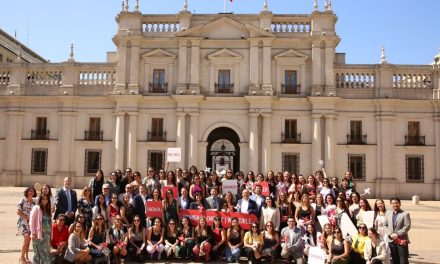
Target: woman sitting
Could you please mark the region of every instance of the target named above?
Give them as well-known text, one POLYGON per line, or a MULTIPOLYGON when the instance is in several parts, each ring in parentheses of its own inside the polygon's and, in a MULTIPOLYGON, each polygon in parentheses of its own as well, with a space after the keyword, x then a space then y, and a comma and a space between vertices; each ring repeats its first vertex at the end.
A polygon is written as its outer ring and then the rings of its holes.
POLYGON ((197 259, 200 256, 205 256, 206 263, 210 261, 209 260, 211 250, 211 246, 212 232, 208 225, 207 227, 206 219, 203 217, 199 219, 199 223, 197 227, 196 227, 194 231, 194 235, 196 240, 196 244, 194 248, 193 247, 193 252, 197 259))
POLYGON ((263 245, 262 252, 261 254, 264 259, 270 259, 271 263, 275 263, 276 253, 277 248, 280 244, 279 234, 274 229, 274 223, 270 221, 266 223, 265 228, 261 233, 263 241, 263 245))
POLYGON ((238 220, 236 217, 232 217, 234 218, 231 218, 231 227, 228 229, 227 234, 227 246, 225 250, 226 259, 228 263, 233 263, 239 261, 240 255, 241 257, 241 248, 243 244, 243 241, 244 233, 240 226, 239 225, 238 220))
POLYGON ((244 238, 244 251, 247 256, 249 261, 253 263, 260 263, 261 258, 261 254, 260 253, 262 249, 263 245, 263 239, 259 231, 258 226, 256 223, 252 223, 251 228, 252 229, 245 233, 244 238))
POLYGON ((76 264, 81 263, 86 263, 91 261, 93 256, 89 255, 90 250, 86 247, 86 242, 84 238, 83 229, 82 231, 83 227, 81 223, 76 223, 74 232, 69 236, 68 244, 64 259, 70 262, 75 262, 76 264))
POLYGON ((212 240, 212 248, 211 259, 214 259, 218 257, 224 248, 224 246, 226 239, 226 232, 221 223, 221 219, 219 216, 215 216, 217 217, 214 217, 212 227, 211 227, 213 239, 212 240))
POLYGON ((329 259, 331 260, 331 264, 345 264, 349 263, 350 253, 350 246, 348 241, 343 238, 342 232, 340 228, 336 227, 334 230, 333 234, 333 238, 330 243, 329 242, 327 246, 329 249, 329 259))
POLYGON ((129 246, 128 250, 129 250, 131 256, 134 256, 134 259, 137 261, 143 262, 146 256, 146 252, 145 248, 146 242, 146 230, 141 224, 140 216, 136 215, 133 221, 133 225, 129 228, 128 233, 129 242, 129 246))
POLYGON ((176 222, 174 219, 170 219, 168 223, 168 225, 165 232, 165 250, 166 254, 169 259, 172 257, 176 258, 179 256, 180 250, 179 242, 178 237, 178 232, 176 224, 176 222))
POLYGON ((160 218, 155 218, 153 221, 153 226, 148 229, 147 242, 147 251, 150 256, 151 260, 152 259, 154 258, 154 254, 157 254, 157 259, 160 260, 161 258, 162 253, 164 250, 164 244, 163 246, 164 238, 164 231, 162 227, 162 222, 160 218))
POLYGON ((365 258, 367 264, 385 264, 389 262, 388 257, 388 255, 386 247, 386 243, 382 240, 381 241, 380 236, 375 228, 369 228, 368 231, 368 235, 369 239, 365 241, 364 252, 364 260, 365 258))
POLYGON ((127 255, 127 251, 126 247, 128 243, 128 239, 123 229, 122 218, 119 214, 114 219, 114 223, 112 228, 109 229, 110 247, 112 251, 113 255, 114 258, 119 262, 121 258, 125 257, 127 255))
POLYGON ((184 216, 181 221, 181 226, 179 232, 179 239, 181 250, 181 257, 184 259, 190 258, 192 250, 195 244, 194 237, 193 229, 190 223, 190 221, 188 217, 184 216))

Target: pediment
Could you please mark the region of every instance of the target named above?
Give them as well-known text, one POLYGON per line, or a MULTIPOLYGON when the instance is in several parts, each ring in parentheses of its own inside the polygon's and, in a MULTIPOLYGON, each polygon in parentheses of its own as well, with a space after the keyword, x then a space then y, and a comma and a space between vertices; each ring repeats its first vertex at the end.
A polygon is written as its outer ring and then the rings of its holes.
POLYGON ((176 55, 162 49, 155 49, 155 50, 145 53, 141 56, 145 59, 155 59, 159 58, 166 59, 170 59, 174 60, 176 57, 176 55))
POLYGON ((302 59, 306 60, 310 57, 298 51, 293 49, 289 49, 289 50, 283 52, 275 56, 274 55, 274 59, 278 60, 279 59, 302 59))
POLYGON ((239 54, 232 51, 228 49, 222 49, 207 55, 207 56, 209 60, 222 59, 236 60, 240 60, 242 59, 242 55, 239 54))
POLYGON ((273 37, 274 35, 269 32, 264 31, 257 27, 249 24, 244 24, 234 20, 228 17, 223 17, 207 24, 202 24, 176 34, 177 37, 202 37, 208 39, 241 39, 251 37, 273 37))

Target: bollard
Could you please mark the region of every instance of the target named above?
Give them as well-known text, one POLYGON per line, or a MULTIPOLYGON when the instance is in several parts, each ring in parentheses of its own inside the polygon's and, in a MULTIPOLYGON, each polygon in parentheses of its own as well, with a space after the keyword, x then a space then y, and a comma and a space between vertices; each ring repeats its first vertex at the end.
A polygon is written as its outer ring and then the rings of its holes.
POLYGON ((419 205, 419 196, 415 195, 413 196, 412 197, 412 201, 413 205, 419 205))

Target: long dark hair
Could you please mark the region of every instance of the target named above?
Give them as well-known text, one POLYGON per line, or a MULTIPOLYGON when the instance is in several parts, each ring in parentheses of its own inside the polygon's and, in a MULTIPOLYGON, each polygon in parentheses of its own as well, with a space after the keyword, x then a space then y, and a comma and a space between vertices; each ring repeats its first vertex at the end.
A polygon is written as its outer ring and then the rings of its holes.
POLYGON ((44 215, 51 215, 51 205, 50 196, 46 194, 41 194, 39 197, 38 201, 38 205, 39 205, 44 215), (46 198, 48 202, 47 202, 46 206, 43 206, 42 202, 44 198, 46 198))

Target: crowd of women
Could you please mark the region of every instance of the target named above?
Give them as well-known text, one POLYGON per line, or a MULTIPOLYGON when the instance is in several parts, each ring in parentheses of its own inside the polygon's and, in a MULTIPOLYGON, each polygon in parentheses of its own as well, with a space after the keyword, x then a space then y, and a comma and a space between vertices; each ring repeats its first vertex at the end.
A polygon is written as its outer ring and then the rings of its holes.
POLYGON ((240 171, 234 174, 229 168, 223 176, 213 172, 199 171, 193 166, 188 170, 177 169, 173 171, 161 170, 156 174, 154 168, 148 168, 146 178, 129 168, 112 172, 107 179, 99 169, 87 186, 83 188, 79 196, 71 187, 72 181, 70 177, 64 178, 64 186, 58 189, 53 198, 50 186, 45 184, 38 191, 33 187, 26 188, 24 196, 18 205, 18 234, 24 237, 21 253, 20 263, 30 263, 28 255, 31 239, 34 251, 33 263, 89 263, 110 262, 119 263, 125 259, 142 262, 151 259, 195 259, 205 262, 217 259, 230 263, 237 262, 244 256, 253 263, 264 261, 274 263, 277 258, 287 262, 304 263, 319 249, 325 256, 325 263, 388 263, 391 255, 393 263, 408 263, 408 233, 410 226, 409 214, 400 210, 400 200, 396 198, 391 199, 392 208, 387 212, 385 203, 381 198, 375 201, 372 208, 368 200, 356 191, 352 174, 348 171, 342 179, 326 177, 324 170, 307 176, 270 171, 265 175, 249 171, 246 175, 240 171), (246 230, 240 224, 237 218, 230 219, 230 226, 223 228, 221 217, 216 217, 208 224, 207 218, 201 217, 194 226, 188 217, 179 217, 179 212, 186 209, 246 213, 255 215, 257 220, 246 230), (358 229, 358 235, 349 237, 341 232, 341 224, 344 213, 348 215, 358 229), (161 201, 163 210, 162 217, 146 217, 146 201, 161 201), (237 181, 237 194, 222 189, 222 181, 232 179, 237 181), (365 212, 374 210, 374 226, 368 229, 364 221, 365 212), (327 215, 328 222, 322 227, 318 220, 319 215, 327 215), (177 187, 180 193, 177 198, 170 188, 162 193, 163 187, 177 187), (262 186, 268 186, 268 195, 263 195, 262 186))

